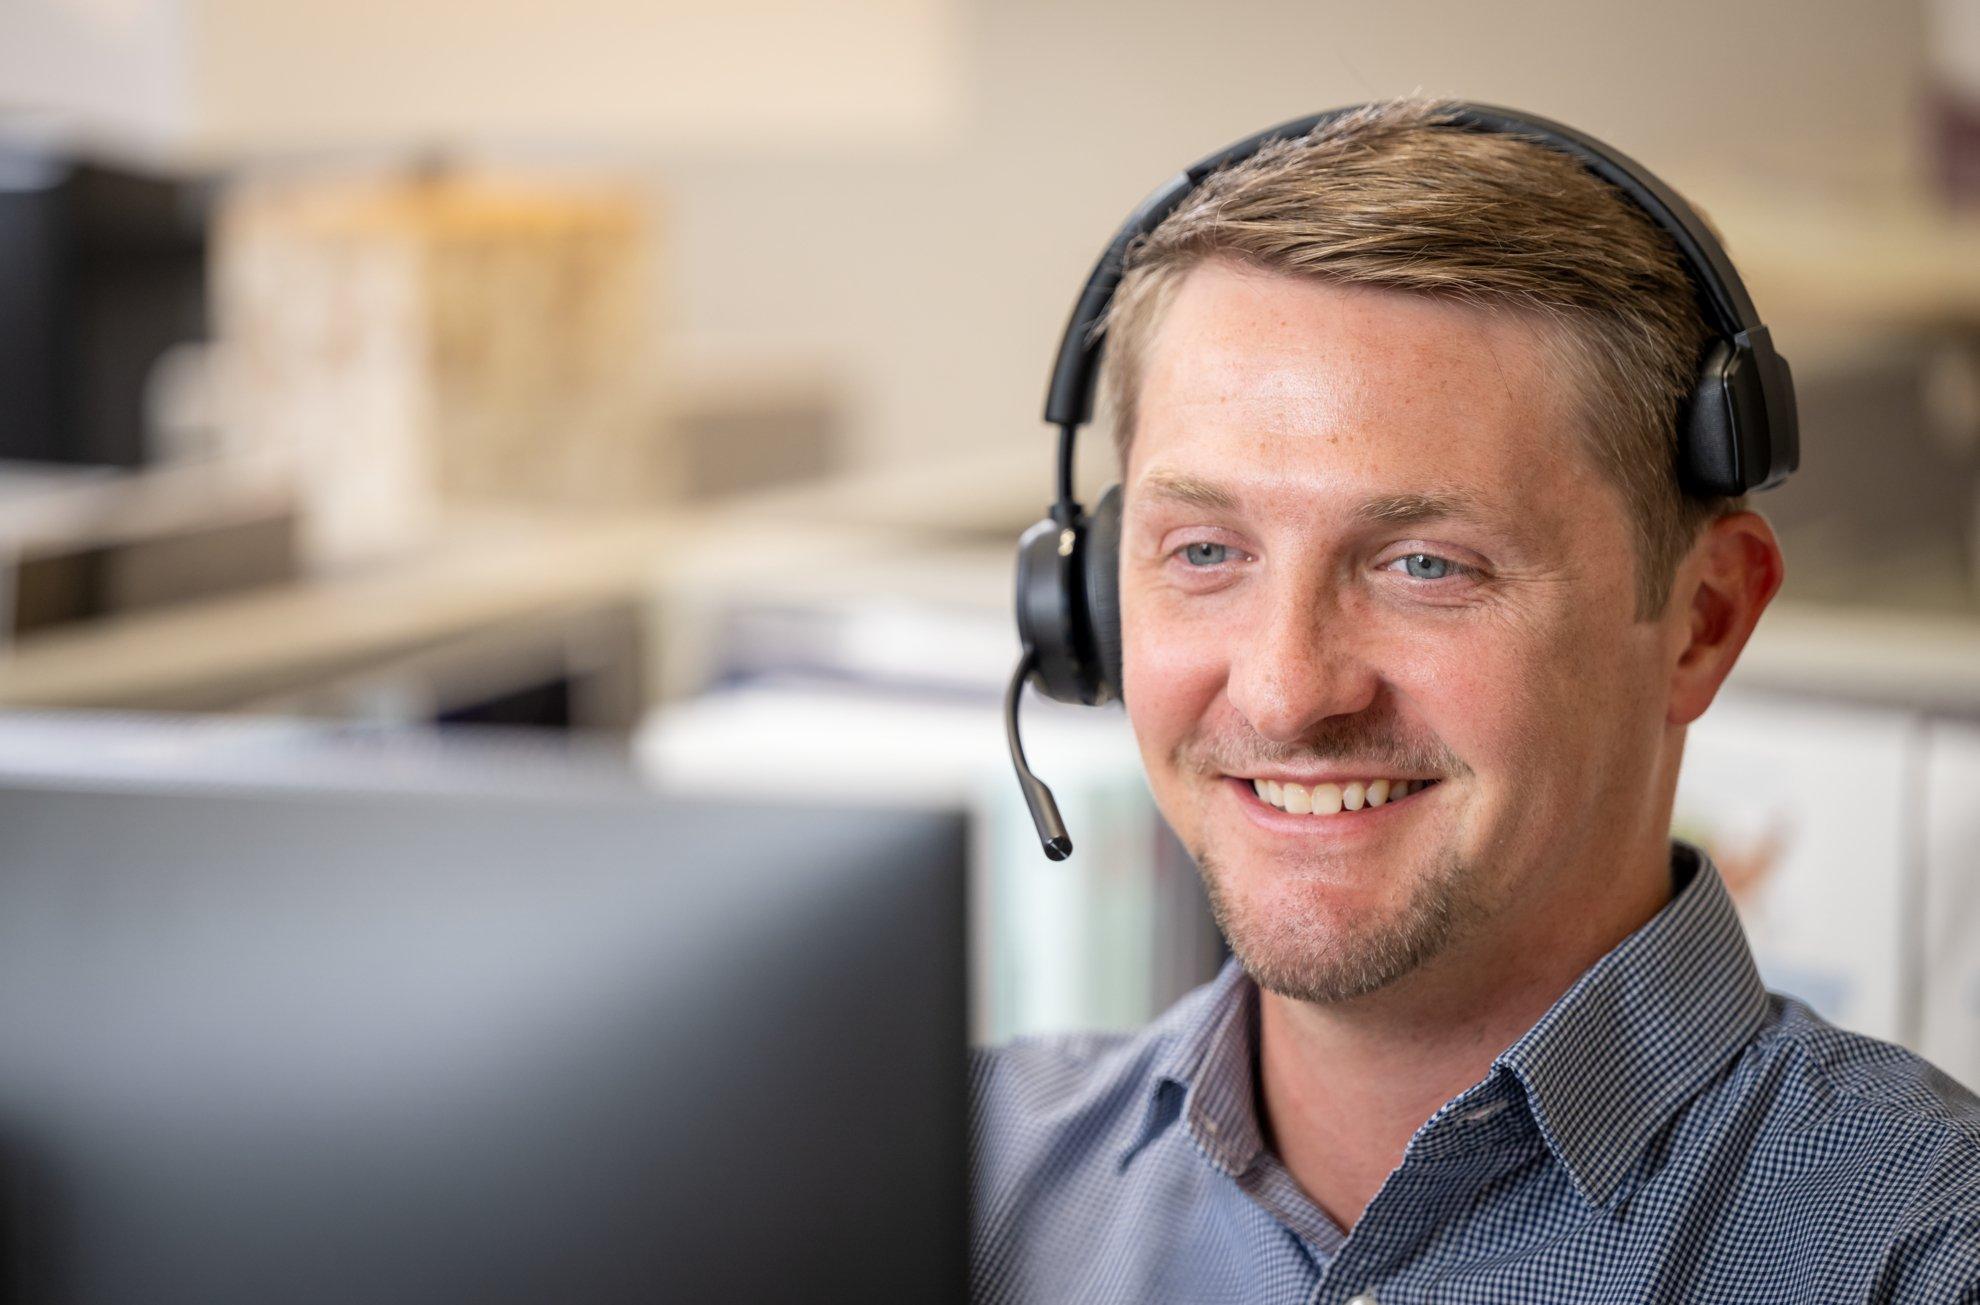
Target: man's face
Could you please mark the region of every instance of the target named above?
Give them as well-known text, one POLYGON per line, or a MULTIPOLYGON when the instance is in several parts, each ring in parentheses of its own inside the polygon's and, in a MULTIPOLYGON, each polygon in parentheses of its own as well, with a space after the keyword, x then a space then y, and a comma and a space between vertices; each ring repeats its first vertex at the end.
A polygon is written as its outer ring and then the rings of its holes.
POLYGON ((1546 936, 1548 921, 1601 893, 1601 868, 1651 820, 1666 717, 1659 672, 1668 623, 1635 621, 1636 562, 1624 507, 1576 436, 1569 385, 1532 320, 1393 292, 1333 286, 1210 263, 1195 268, 1178 289, 1148 353, 1126 483, 1122 568, 1125 701, 1159 807, 1198 860, 1232 948, 1267 988, 1312 1000, 1343 1000, 1381 988, 1428 962, 1487 965, 1546 936), (1424 786, 1397 798, 1397 780, 1424 786))

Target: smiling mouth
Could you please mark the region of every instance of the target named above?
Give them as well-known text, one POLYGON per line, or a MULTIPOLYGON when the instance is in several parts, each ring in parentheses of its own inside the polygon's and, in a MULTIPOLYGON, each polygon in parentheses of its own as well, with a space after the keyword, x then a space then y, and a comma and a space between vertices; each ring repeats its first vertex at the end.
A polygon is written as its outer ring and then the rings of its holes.
POLYGON ((1322 783, 1309 787, 1295 783, 1233 777, 1240 783, 1247 784, 1264 804, 1289 814, 1327 816, 1376 808, 1404 800, 1438 783, 1437 779, 1379 779, 1350 781, 1344 784, 1322 783))

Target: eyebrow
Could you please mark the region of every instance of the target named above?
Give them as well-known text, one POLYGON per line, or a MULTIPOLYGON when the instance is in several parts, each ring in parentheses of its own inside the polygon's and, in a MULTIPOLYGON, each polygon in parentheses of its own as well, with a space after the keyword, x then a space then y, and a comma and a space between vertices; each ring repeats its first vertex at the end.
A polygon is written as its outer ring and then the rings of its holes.
MULTIPOLYGON (((1509 525, 1503 515, 1472 494, 1457 489, 1379 495, 1362 501, 1351 510, 1350 519, 1358 525, 1404 526, 1433 520, 1466 519, 1503 529, 1509 525)), ((1149 472, 1135 489, 1149 496, 1205 510, 1235 512, 1241 502, 1234 492, 1213 482, 1184 473, 1159 468, 1149 472)))
POLYGON ((1357 505, 1352 514, 1357 522, 1368 525, 1407 525, 1427 521, 1453 518, 1468 519, 1491 525, 1503 524, 1500 514, 1490 509, 1473 495, 1459 491, 1433 491, 1386 495, 1368 499, 1357 505))
POLYGON ((1211 482, 1190 475, 1157 468, 1148 474, 1135 489, 1150 496, 1212 511, 1235 511, 1239 505, 1237 497, 1229 491, 1211 482))

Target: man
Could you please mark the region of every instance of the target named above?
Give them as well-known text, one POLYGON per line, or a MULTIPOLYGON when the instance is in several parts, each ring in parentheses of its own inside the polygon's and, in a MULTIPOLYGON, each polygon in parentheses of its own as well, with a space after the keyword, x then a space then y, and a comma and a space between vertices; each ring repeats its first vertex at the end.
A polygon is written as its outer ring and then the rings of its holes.
POLYGON ((1743 502, 1689 499, 1676 481, 1675 416, 1708 334, 1679 254, 1652 220, 1570 157, 1527 139, 1453 128, 1438 105, 1413 101, 1360 112, 1212 176, 1135 251, 1109 314, 1106 388, 1123 464, 1120 589, 1124 700, 1159 807, 1197 861, 1234 958, 1221 976, 1135 1036, 1031 1040, 977 1061, 975 1287, 981 1301, 1410 1302, 1980 1300, 1980 1101, 1908 1052, 1831 1028, 1798 1002, 1763 990, 1717 869, 1667 832, 1686 729, 1709 705, 1783 578, 1775 535, 1743 502))

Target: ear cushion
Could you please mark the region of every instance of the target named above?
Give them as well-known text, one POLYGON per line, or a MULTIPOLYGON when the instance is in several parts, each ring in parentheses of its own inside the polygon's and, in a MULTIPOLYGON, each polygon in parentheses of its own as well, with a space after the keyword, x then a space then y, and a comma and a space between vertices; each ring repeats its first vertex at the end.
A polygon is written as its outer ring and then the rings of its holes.
POLYGON ((1679 481, 1688 492, 1703 496, 1731 495, 1743 492, 1734 427, 1735 416, 1731 388, 1735 354, 1732 346, 1722 339, 1708 346, 1686 409, 1680 416, 1679 481))
POLYGON ((1099 702, 1122 697, 1122 641, 1120 621, 1119 578, 1122 491, 1119 483, 1107 489, 1088 518, 1082 546, 1085 591, 1090 632, 1098 674, 1099 702))
POLYGON ((1704 356, 1686 420, 1681 423, 1680 480, 1686 490, 1701 497, 1732 496, 1778 485, 1799 463, 1798 425, 1790 370, 1785 359, 1773 350, 1769 333, 1762 326, 1733 341, 1716 341, 1704 356))
POLYGON ((1073 704, 1089 703, 1093 697, 1091 658, 1084 650, 1090 645, 1083 632, 1084 610, 1077 591, 1083 584, 1071 533, 1049 517, 1028 528, 1019 543, 1016 573, 1016 615, 1022 645, 1034 655, 1033 683, 1046 697, 1073 704))

